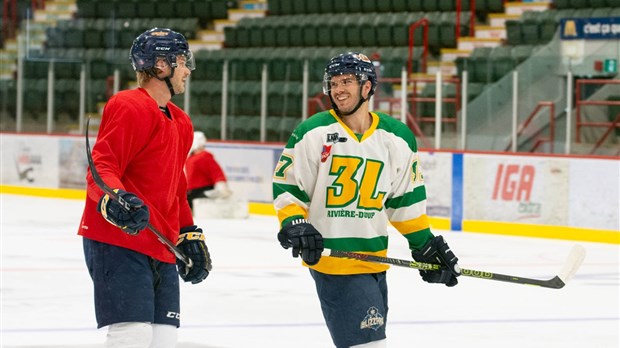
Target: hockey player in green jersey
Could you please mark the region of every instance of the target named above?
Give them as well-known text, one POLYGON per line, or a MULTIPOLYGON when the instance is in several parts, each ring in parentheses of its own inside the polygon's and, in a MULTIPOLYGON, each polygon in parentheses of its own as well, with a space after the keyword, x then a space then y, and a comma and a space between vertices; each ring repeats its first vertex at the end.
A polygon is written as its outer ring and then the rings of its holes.
POLYGON ((388 311, 386 273, 388 265, 325 256, 320 257, 324 248, 386 256, 388 245, 387 223, 391 223, 406 239, 416 261, 436 263, 443 265, 441 270, 420 272, 424 281, 455 286, 460 272, 456 257, 441 236, 433 236, 426 213, 426 193, 420 168, 415 137, 408 127, 391 116, 377 112, 369 112, 369 100, 378 85, 373 63, 364 54, 349 52, 332 58, 325 69, 323 89, 332 102, 333 109, 315 114, 296 128, 286 144, 274 173, 273 186, 274 205, 282 228, 277 237, 284 249, 292 248, 293 257, 300 256, 313 277, 326 323, 336 347, 383 347, 387 345, 385 330, 388 311))

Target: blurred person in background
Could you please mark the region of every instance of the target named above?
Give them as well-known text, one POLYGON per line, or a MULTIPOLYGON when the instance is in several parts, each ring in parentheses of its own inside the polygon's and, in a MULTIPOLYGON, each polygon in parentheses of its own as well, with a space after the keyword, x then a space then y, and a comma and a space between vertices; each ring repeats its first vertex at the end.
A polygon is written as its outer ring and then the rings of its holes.
POLYGON ((225 174, 221 167, 211 152, 207 151, 205 147, 207 140, 203 132, 198 131, 194 132, 192 147, 186 162, 185 167, 188 182, 187 189, 187 197, 190 207, 193 207, 193 200, 197 198, 227 198, 231 196, 232 192, 228 186, 225 174))

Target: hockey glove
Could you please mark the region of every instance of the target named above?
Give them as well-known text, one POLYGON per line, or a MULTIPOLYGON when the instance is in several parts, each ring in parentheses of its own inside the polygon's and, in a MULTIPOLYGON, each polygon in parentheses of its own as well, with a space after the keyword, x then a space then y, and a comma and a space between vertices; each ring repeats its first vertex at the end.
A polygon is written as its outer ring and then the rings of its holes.
POLYGON ((443 283, 450 287, 455 286, 458 282, 457 278, 460 274, 460 269, 457 263, 458 259, 450 249, 442 236, 437 236, 432 239, 420 250, 412 250, 412 256, 414 260, 418 262, 439 264, 441 265, 441 269, 433 271, 428 271, 420 270, 420 274, 424 281, 431 283, 443 283))
POLYGON ((305 219, 297 219, 283 227, 278 234, 278 239, 282 247, 286 249, 292 247, 292 254, 295 258, 301 255, 303 261, 310 265, 314 265, 319 262, 323 248, 323 239, 321 234, 305 219))
POLYGON ((131 235, 136 235, 148 225, 150 213, 147 206, 144 205, 143 201, 134 194, 118 189, 114 189, 119 198, 118 201, 106 194, 100 198, 97 209, 108 222, 118 227, 123 231, 131 235))
POLYGON ((200 230, 196 225, 181 228, 177 245, 185 255, 191 259, 194 264, 190 269, 182 260, 177 259, 177 269, 179 274, 184 281, 194 284, 200 283, 202 281, 208 276, 212 268, 210 256, 208 249, 205 243, 205 238, 201 228, 200 230))

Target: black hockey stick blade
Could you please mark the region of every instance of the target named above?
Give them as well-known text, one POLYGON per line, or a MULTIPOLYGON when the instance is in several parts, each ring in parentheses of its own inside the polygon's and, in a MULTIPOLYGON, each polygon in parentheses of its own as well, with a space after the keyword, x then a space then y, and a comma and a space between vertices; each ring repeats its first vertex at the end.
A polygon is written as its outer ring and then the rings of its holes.
MULTIPOLYGON (((88 134, 90 118, 88 118, 86 124, 86 153, 90 171, 96 185, 110 197, 119 203, 119 204, 129 210, 130 208, 127 203, 110 187, 106 184, 100 176, 94 164, 90 147, 88 134)), ((157 229, 148 222, 147 227, 153 234, 155 234, 159 241, 166 245, 171 252, 179 259, 185 263, 187 272, 193 265, 193 261, 180 250, 157 229)))
MULTIPOLYGON (((538 286, 546 288, 557 289, 563 288, 576 272, 582 263, 585 257, 585 249, 580 245, 575 245, 571 251, 560 274, 548 280, 541 280, 476 270, 468 269, 461 269, 462 276, 520 284, 538 286)), ((427 263, 405 260, 378 256, 330 249, 325 249, 322 255, 356 260, 370 262, 386 264, 420 270, 439 270, 441 266, 436 264, 427 263)))

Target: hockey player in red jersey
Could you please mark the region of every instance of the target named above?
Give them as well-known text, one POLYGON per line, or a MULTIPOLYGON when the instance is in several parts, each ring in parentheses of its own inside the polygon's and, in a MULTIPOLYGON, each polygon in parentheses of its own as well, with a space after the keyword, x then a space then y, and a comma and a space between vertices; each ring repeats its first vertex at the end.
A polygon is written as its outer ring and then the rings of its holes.
POLYGON ((96 143, 93 148, 92 157, 97 170, 107 186, 113 188, 126 204, 122 205, 103 192, 94 182, 90 171, 87 177, 87 196, 83 215, 78 233, 83 237, 85 260, 94 285, 94 300, 98 328, 109 326, 105 347, 174 347, 177 339, 176 329, 180 324, 179 274, 187 282, 198 283, 207 277, 211 268, 211 261, 202 230, 195 225, 186 197, 186 180, 183 168, 191 143, 193 128, 190 118, 184 111, 171 102, 172 96, 185 92, 185 83, 195 66, 192 53, 184 36, 169 29, 153 28, 138 36, 131 47, 130 58, 136 74, 139 88, 119 92, 108 101, 104 109, 96 143), (193 262, 193 267, 187 267, 148 230, 144 230, 149 223, 171 241, 193 262))
POLYGON ((186 162, 186 172, 188 184, 187 199, 191 208, 194 198, 225 198, 230 197, 232 193, 228 186, 225 174, 213 155, 205 149, 206 141, 206 137, 203 132, 196 131, 194 135, 192 146, 189 156, 186 162))

